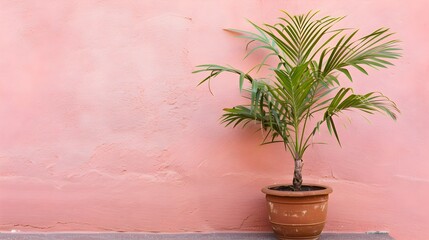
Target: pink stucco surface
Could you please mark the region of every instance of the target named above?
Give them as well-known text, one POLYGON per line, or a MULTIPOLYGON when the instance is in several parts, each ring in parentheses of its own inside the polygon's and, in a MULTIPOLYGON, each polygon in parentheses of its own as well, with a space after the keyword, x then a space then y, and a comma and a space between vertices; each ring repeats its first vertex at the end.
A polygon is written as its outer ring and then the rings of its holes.
POLYGON ((396 123, 383 116, 370 116, 371 124, 357 115, 352 115, 352 122, 343 119, 339 128, 343 146, 339 147, 324 129, 317 136, 318 140, 333 144, 314 146, 305 156, 304 181, 327 184, 333 187, 326 231, 358 232, 376 230, 388 231, 398 240, 428 240, 429 236, 425 231, 429 225, 429 120, 428 7, 426 0, 398 1, 290 0, 259 1, 255 0, 102 1, 0 1, 0 231, 134 231, 157 232, 232 231, 269 231, 264 197, 259 189, 265 185, 292 181, 292 161, 281 145, 259 146, 262 137, 250 130, 223 128, 218 121, 222 109, 243 101, 240 97, 236 77, 227 75, 212 84, 215 96, 211 96, 206 87, 195 88, 202 76, 191 75, 195 65, 206 63, 228 64, 247 69, 259 59, 255 56, 243 62, 245 41, 234 37, 222 28, 251 29, 245 19, 249 18, 258 23, 273 23, 281 8, 295 14, 314 9, 321 10, 321 15, 348 15, 341 25, 360 28, 364 34, 381 26, 391 27, 402 41, 403 56, 394 67, 381 71, 370 71, 370 76, 356 75, 354 85, 357 90, 379 90, 394 100, 403 112, 396 123))

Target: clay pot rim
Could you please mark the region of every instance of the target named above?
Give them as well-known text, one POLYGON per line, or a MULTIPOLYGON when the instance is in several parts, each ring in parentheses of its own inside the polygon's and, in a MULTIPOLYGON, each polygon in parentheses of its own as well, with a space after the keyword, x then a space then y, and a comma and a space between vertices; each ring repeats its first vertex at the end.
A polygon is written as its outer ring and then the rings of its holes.
POLYGON ((311 184, 303 184, 303 186, 312 186, 325 188, 320 190, 304 191, 300 191, 296 192, 292 191, 282 191, 269 189, 273 187, 284 186, 290 186, 290 184, 276 184, 267 186, 261 189, 262 192, 268 195, 278 196, 297 197, 317 196, 322 195, 327 195, 333 192, 332 188, 328 186, 324 185, 317 184, 313 184, 309 183, 311 184))

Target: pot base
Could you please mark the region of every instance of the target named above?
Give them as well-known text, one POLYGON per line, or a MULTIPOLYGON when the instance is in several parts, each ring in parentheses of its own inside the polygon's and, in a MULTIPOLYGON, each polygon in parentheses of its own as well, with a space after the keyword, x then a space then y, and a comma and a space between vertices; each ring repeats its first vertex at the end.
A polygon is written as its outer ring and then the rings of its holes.
POLYGON ((272 228, 277 238, 277 239, 284 240, 315 240, 319 239, 322 230, 324 226, 324 223, 310 226, 306 226, 286 225, 281 225, 271 222, 272 224, 272 228))
POLYGON ((306 238, 308 237, 304 238, 284 238, 276 237, 280 240, 318 240, 320 237, 320 235, 316 237, 306 238))
POLYGON ((316 237, 304 238, 284 238, 276 237, 280 240, 318 240, 320 237, 320 235, 316 237))

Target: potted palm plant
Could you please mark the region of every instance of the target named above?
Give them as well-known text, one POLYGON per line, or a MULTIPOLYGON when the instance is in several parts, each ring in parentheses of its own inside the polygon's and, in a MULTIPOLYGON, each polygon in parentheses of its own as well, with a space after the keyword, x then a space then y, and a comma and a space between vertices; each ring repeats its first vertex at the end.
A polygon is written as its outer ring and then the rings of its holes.
POLYGON ((317 11, 301 15, 291 15, 284 11, 284 16, 280 17, 278 23, 259 25, 250 22, 256 31, 252 32, 230 29, 241 37, 249 40, 247 57, 258 50, 264 50, 265 56, 254 68, 246 72, 232 67, 212 64, 199 65, 194 73, 205 72, 209 73, 200 83, 204 83, 224 72, 237 74, 241 95, 249 99, 248 104, 225 109, 220 121, 227 126, 245 126, 251 123, 257 123, 265 135, 261 144, 282 143, 286 151, 291 153, 294 163, 293 178, 291 184, 281 184, 264 187, 262 191, 266 194, 267 203, 273 230, 279 239, 318 239, 322 231, 326 219, 328 195, 333 191, 330 187, 314 184, 303 184, 302 171, 304 154, 312 142, 313 137, 320 127, 326 125, 330 133, 340 142, 335 123, 335 117, 347 110, 356 110, 370 114, 381 112, 394 119, 399 111, 394 102, 379 92, 371 92, 364 94, 355 94, 352 88, 341 87, 342 78, 352 79, 351 68, 367 74, 368 67, 378 69, 392 65, 390 61, 399 57, 398 40, 391 39, 392 33, 386 28, 381 28, 358 38, 358 31, 334 27, 344 17, 317 17, 317 11), (266 78, 253 77, 253 71, 258 71, 266 66, 271 74, 266 78))

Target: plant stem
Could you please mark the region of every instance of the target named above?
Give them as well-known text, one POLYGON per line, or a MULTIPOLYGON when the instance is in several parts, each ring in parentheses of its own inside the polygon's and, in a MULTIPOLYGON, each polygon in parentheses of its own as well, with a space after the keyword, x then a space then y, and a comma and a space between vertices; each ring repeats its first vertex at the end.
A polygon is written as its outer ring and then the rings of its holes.
POLYGON ((293 187, 295 191, 297 191, 301 190, 302 182, 302 171, 303 163, 302 159, 296 159, 294 160, 295 164, 294 174, 293 181, 293 187))
POLYGON ((295 127, 295 156, 293 157, 298 158, 299 158, 299 152, 300 148, 299 143, 299 126, 298 124, 300 123, 296 123, 294 129, 295 127))

